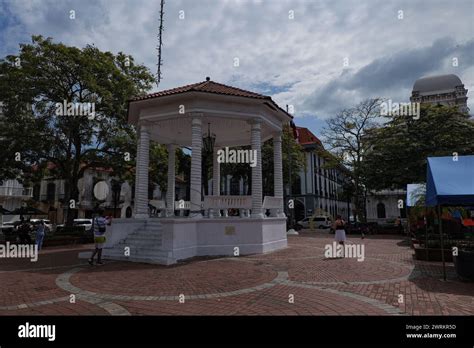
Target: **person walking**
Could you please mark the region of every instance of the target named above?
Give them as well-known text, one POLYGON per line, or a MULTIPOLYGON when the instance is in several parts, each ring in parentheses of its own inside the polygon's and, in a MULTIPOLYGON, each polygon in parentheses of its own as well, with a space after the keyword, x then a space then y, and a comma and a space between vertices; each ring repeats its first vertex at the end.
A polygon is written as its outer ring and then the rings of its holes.
POLYGON ((398 232, 398 233, 403 234, 403 228, 401 218, 402 217, 398 216, 395 221, 395 225, 398 232))
POLYGON ((43 242, 45 234, 45 225, 44 220, 40 220, 40 221, 36 229, 36 236, 35 236, 37 248, 38 248, 38 251, 42 249, 43 242))
POLYGON ((342 245, 343 251, 342 256, 340 257, 344 257, 344 243, 346 239, 345 225, 346 225, 345 221, 342 219, 341 215, 337 215, 335 220, 333 224, 333 228, 335 231, 335 240, 340 244, 338 245, 342 245))
POLYGON ((32 244, 30 233, 31 229, 29 224, 27 223, 23 217, 21 217, 20 224, 17 228, 18 234, 19 239, 21 244, 32 244))
POLYGON ((95 249, 91 257, 88 261, 89 265, 93 265, 95 255, 97 255, 97 265, 103 265, 102 258, 102 250, 106 240, 105 234, 106 230, 106 225, 110 224, 107 219, 107 218, 103 216, 103 212, 98 213, 93 219, 92 227, 94 235, 95 249))

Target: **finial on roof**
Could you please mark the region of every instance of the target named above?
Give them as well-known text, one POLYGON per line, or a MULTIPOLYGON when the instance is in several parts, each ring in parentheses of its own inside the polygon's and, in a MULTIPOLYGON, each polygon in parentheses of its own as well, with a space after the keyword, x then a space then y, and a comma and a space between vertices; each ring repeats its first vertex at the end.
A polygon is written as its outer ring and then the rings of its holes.
POLYGON ((210 77, 206 77, 206 81, 210 81, 210 77))

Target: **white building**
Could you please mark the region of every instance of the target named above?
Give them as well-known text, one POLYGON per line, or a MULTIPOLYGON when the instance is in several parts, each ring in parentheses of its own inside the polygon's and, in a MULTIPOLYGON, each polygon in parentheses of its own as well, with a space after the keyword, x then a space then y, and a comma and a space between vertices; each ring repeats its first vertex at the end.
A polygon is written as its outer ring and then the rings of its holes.
MULTIPOLYGON (((347 218, 353 208, 352 204, 341 198, 342 187, 347 175, 348 170, 342 167, 336 168, 325 168, 326 161, 322 153, 327 153, 319 139, 310 131, 306 128, 301 127, 297 127, 297 140, 304 150, 306 165, 299 173, 293 173, 297 176, 297 183, 292 188, 291 197, 295 198, 295 215, 296 221, 305 217, 315 215, 326 215, 334 218, 337 215, 347 218)), ((286 194, 289 194, 288 189, 286 194)))
POLYGON ((369 194, 366 201, 367 217, 367 222, 376 222, 380 224, 389 223, 393 223, 397 217, 406 218, 406 190, 381 190, 369 194))
MULTIPOLYGON (((32 188, 25 188, 19 181, 12 179, 14 180, 0 180, 0 206, 7 210, 12 211, 16 209, 21 207, 24 201, 31 199, 32 195, 32 188)), ((7 215, 0 218, 4 221, 13 221, 18 219, 20 217, 11 215, 7 215)), ((0 103, 0 129, 2 126, 2 122, 4 122, 4 119, 2 111, 2 103, 0 103)), ((2 222, 0 219, 0 223, 2 222)))
POLYGON ((459 111, 467 113, 469 112, 469 108, 467 106, 467 90, 459 77, 453 74, 449 74, 447 75, 442 75, 423 77, 415 81, 410 99, 411 102, 417 102, 423 104, 443 105, 450 106, 459 106, 459 111))

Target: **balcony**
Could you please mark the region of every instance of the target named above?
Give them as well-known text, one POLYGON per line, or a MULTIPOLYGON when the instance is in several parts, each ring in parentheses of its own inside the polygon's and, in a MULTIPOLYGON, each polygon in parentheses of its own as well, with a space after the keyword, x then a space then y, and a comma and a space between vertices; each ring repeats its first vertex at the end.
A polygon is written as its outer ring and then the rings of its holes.
POLYGON ((63 193, 55 194, 49 193, 51 194, 41 194, 39 197, 41 202, 48 202, 52 203, 53 202, 57 199, 62 202, 64 199, 65 194, 63 193))
POLYGON ((6 186, 0 186, 0 196, 5 197, 12 197, 27 198, 31 198, 33 195, 33 189, 31 188, 16 187, 6 186))

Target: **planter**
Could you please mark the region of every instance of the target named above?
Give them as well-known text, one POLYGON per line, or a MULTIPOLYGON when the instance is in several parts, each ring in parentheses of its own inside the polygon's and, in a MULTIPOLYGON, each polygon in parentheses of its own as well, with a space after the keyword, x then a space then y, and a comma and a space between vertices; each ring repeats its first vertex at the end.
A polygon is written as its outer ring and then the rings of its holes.
POLYGON ((466 251, 468 250, 458 250, 458 256, 454 256, 454 262, 456 271, 459 277, 473 281, 474 281, 474 250, 466 251))
MULTIPOLYGON (((414 245, 416 246, 414 248, 415 252, 415 256, 417 260, 430 261, 434 261, 441 262, 442 258, 441 249, 426 248, 414 245), (428 258, 427 259, 427 254, 428 254, 428 258), (427 252, 428 249, 428 253, 427 252)), ((453 260, 452 250, 449 248, 445 249, 444 250, 444 256, 445 262, 452 262, 453 260)))

